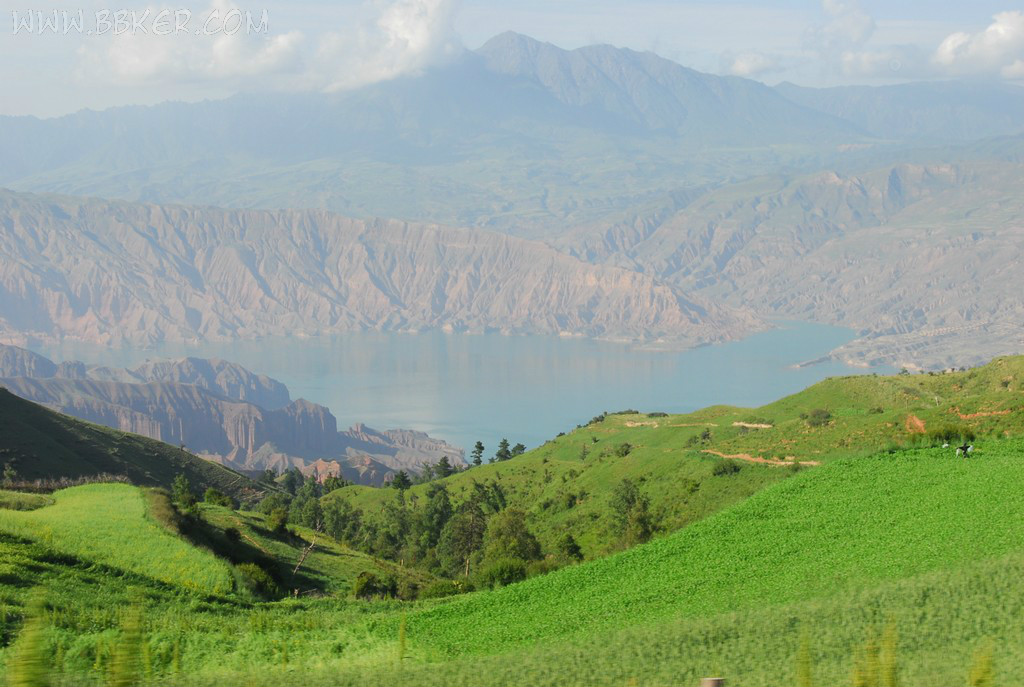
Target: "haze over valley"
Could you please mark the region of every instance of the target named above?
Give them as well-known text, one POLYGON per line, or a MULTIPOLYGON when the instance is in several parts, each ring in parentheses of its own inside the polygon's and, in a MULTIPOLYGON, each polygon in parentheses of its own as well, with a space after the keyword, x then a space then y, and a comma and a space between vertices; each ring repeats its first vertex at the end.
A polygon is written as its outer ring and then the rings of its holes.
POLYGON ((1024 685, 1024 496, 1024 11, 994 0, 955 4, 870 0, 499 3, 495 0, 268 1, 265 6, 13 8, 0 45, 0 557, 0 683, 21 686, 217 687, 842 686, 1024 685))

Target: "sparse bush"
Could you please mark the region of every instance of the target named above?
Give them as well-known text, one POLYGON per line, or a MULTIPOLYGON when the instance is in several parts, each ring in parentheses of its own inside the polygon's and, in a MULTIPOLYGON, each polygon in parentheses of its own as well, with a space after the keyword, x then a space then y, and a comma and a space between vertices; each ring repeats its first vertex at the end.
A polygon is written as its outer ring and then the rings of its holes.
POLYGON ((397 585, 396 580, 392 577, 388 576, 381 578, 372 573, 364 571, 357 576, 352 585, 352 593, 355 598, 366 600, 376 598, 385 598, 394 597, 397 592, 397 585))
POLYGON ((275 534, 282 535, 287 532, 288 512, 284 507, 279 507, 272 510, 266 517, 266 524, 268 529, 275 534))
POLYGON ((241 563, 236 569, 244 585, 251 593, 267 599, 274 599, 280 597, 282 591, 276 580, 265 570, 255 563, 241 563))
POLYGON ((933 446, 960 441, 970 442, 974 441, 976 437, 974 431, 967 427, 951 425, 947 425, 940 428, 929 431, 927 436, 929 443, 933 446))
POLYGON ((557 547, 559 554, 568 560, 579 561, 583 560, 583 552, 573 536, 569 533, 565 533, 558 542, 557 547))
POLYGON ((207 504, 226 507, 234 510, 237 506, 231 498, 219 490, 213 487, 210 487, 205 490, 203 501, 207 504))
POLYGON ((716 462, 712 472, 714 476, 726 476, 736 474, 741 471, 740 465, 733 461, 728 459, 716 462))
POLYGON ((529 562, 526 567, 527 578, 544 575, 559 569, 559 563, 551 557, 543 559, 529 562))
POLYGON ((477 577, 478 586, 484 588, 495 588, 508 585, 526 579, 527 575, 526 563, 519 559, 502 559, 492 563, 482 570, 477 577))
POLYGON ((241 538, 241 533, 237 528, 233 527, 227 527, 224 532, 225 536, 230 542, 234 543, 238 543, 241 538))
POLYGON ((659 418, 668 417, 668 414, 664 412, 652 412, 647 414, 647 417, 652 418, 659 418))
POLYGON ((407 601, 412 601, 418 599, 420 592, 420 587, 416 583, 406 579, 397 584, 396 594, 399 599, 407 601))
POLYGON ((817 408, 807 413, 803 413, 799 416, 804 419, 809 427, 821 427, 829 424, 832 418, 831 412, 825 409, 817 408))
POLYGON ((633 447, 631 444, 624 442, 615 447, 615 455, 618 457, 625 457, 631 452, 633 447))
POLYGON ((463 593, 464 587, 457 582, 449 580, 439 580, 429 584, 420 591, 418 598, 423 599, 442 598, 463 593))

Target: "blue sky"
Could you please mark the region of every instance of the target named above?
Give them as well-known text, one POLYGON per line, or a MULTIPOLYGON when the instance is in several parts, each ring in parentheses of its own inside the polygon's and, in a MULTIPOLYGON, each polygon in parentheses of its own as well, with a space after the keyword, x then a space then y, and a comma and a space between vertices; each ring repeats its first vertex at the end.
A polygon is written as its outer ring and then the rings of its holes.
POLYGON ((0 77, 5 86, 0 113, 53 116, 86 108, 223 97, 240 90, 340 90, 426 68, 455 55, 464 47, 475 48, 501 31, 514 30, 569 49, 596 42, 651 51, 701 71, 755 78, 771 84, 786 80, 806 85, 878 84, 933 78, 987 78, 1024 82, 1024 11, 1010 3, 979 0, 970 3, 882 2, 875 0, 786 0, 778 2, 697 2, 581 0, 500 2, 496 0, 381 0, 356 1, 204 0, 198 2, 115 4, 92 1, 50 5, 30 3, 0 13, 0 77), (193 34, 215 10, 222 19, 233 9, 268 19, 266 33, 193 34), (97 26, 97 13, 133 9, 139 17, 148 7, 152 13, 142 25, 151 31, 88 35, 83 31, 97 26), (63 26, 56 32, 25 29, 29 12, 50 16, 55 9, 85 16, 85 30, 63 26), (163 10, 189 10, 192 21, 180 35, 153 35, 153 16, 163 10))

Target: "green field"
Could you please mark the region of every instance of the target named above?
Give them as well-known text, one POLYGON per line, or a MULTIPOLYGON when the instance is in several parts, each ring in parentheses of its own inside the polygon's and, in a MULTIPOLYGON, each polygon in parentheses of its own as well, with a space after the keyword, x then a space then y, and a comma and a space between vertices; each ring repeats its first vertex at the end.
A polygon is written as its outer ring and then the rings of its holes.
POLYGON ((92 484, 56 492, 54 505, 28 511, 0 510, 0 531, 40 542, 55 551, 135 573, 201 593, 226 594, 232 590, 233 582, 228 566, 210 554, 199 550, 171 534, 147 516, 146 499, 140 490, 129 485, 113 484, 92 484))
MULTIPOLYGON (((796 684, 798 665, 811 673, 810 685, 889 685, 854 680, 855 665, 870 666, 870 646, 886 645, 879 662, 907 687, 968 684, 968 674, 993 670, 996 685, 1024 684, 1024 489, 1024 435, 1019 428, 1021 359, 1005 359, 985 368, 957 374, 834 379, 757 410, 714 408, 686 416, 613 415, 507 462, 479 467, 445 479, 455 502, 477 482, 501 480, 510 504, 522 504, 546 547, 561 529, 583 532, 592 560, 502 587, 437 600, 355 600, 349 590, 361 572, 393 576, 412 586, 430 584, 429 573, 354 551, 304 528, 273 534, 264 515, 203 504, 198 520, 177 537, 152 512, 155 500, 128 484, 87 485, 56 492, 51 506, 37 497, 1 493, 0 542, 0 659, 17 675, 28 640, 18 640, 22 627, 43 627, 35 648, 61 684, 108 684, 124 670, 117 647, 134 641, 140 646, 133 684, 190 685, 689 685, 715 673, 743 686, 796 684), (649 543, 606 555, 608 494, 625 476, 638 482, 660 514, 663 532, 649 543), (251 560, 272 571, 294 597, 263 601, 239 583, 238 567, 251 560), (821 464, 800 469, 719 458, 704 452, 749 453, 754 444, 821 464), (977 434, 971 458, 961 458, 930 430, 948 425, 977 434), (126 621, 132 608, 144 616, 142 638, 132 641, 126 621), (572 508, 555 509, 542 503, 570 491, 578 496, 572 508), (299 575, 288 576, 313 536, 319 539, 299 575), (29 610, 33 587, 45 596, 47 611, 29 610), (687 446, 703 429, 696 422, 715 423, 709 439, 687 446), (740 463, 739 472, 714 470, 726 460, 740 463), (602 450, 626 442, 633 446, 625 455, 602 450), (758 430, 731 422, 772 425, 758 430), (582 440, 594 448, 579 456, 582 440)), ((397 491, 345 488, 324 499, 350 498, 369 514, 397 496, 397 491)), ((413 487, 406 499, 424 498, 426 487, 413 487)))

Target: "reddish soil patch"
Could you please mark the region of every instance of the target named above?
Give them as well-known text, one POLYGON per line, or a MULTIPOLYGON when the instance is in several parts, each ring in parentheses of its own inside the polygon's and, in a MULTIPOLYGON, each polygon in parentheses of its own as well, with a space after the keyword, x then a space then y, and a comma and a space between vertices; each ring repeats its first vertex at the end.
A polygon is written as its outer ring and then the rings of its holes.
MULTIPOLYGON (((749 454, 726 454, 713 450, 704 450, 703 452, 709 454, 728 459, 736 459, 754 463, 776 466, 785 466, 794 464, 797 461, 768 459, 758 456, 756 457, 749 454)), ((798 464, 806 466, 817 466, 821 463, 817 461, 799 461, 798 464)))
POLYGON ((1012 410, 988 411, 966 414, 960 413, 960 410, 957 406, 956 408, 952 408, 950 412, 956 414, 960 419, 965 420, 993 416, 1003 416, 1011 414, 1012 410))
POLYGON ((909 415, 906 420, 905 423, 906 430, 911 433, 925 433, 926 429, 924 421, 919 418, 915 415, 909 415))

